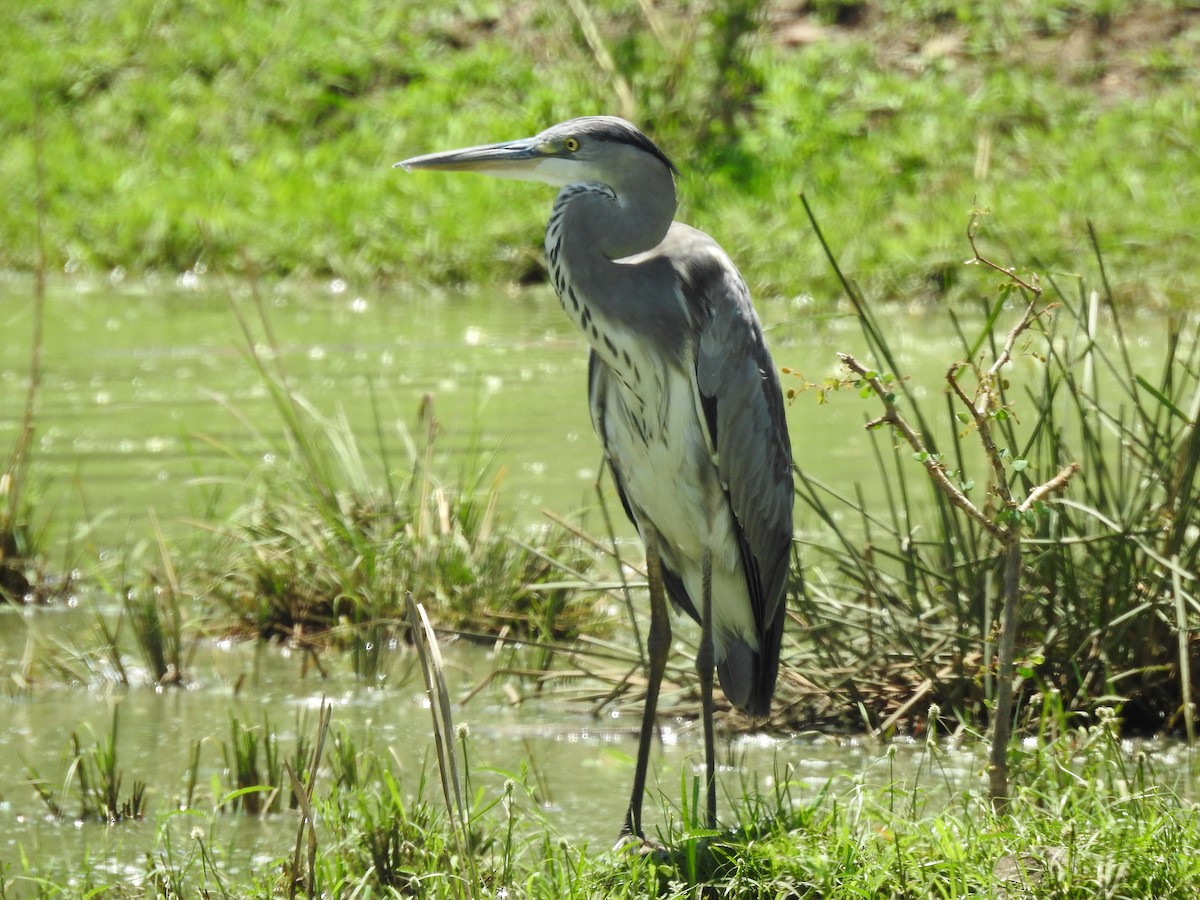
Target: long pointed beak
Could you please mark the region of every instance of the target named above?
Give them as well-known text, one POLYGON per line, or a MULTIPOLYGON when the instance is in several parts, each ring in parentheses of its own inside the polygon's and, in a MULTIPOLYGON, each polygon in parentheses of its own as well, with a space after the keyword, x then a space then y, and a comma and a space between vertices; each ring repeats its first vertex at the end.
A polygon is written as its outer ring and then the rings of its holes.
POLYGON ((400 167, 410 171, 420 169, 443 171, 469 171, 485 173, 493 176, 526 179, 532 178, 532 170, 548 157, 546 151, 541 143, 534 138, 421 155, 396 163, 394 167, 400 167))

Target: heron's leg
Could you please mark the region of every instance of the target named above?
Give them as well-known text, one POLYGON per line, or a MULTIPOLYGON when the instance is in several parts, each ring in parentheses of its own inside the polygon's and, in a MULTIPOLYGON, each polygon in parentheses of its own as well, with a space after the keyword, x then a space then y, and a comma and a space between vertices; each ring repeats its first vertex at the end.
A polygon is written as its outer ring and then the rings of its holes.
POLYGON ((712 628, 712 587, 711 554, 706 546, 702 555, 702 595, 701 638, 696 659, 696 665, 700 683, 705 757, 706 828, 716 829, 716 810, 715 747, 713 717, 714 653, 712 628))
POLYGON ((665 596, 661 564, 656 536, 649 528, 645 537, 651 616, 647 640, 648 680, 633 787, 622 835, 643 838, 641 815, 651 744, 656 723, 656 708, 671 641, 671 628, 665 596))

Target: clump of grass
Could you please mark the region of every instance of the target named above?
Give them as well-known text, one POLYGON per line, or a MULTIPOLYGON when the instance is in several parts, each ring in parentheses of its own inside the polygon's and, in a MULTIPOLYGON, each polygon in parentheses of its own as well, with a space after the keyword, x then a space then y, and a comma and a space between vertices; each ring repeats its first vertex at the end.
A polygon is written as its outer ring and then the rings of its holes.
POLYGON ((252 815, 279 810, 284 779, 277 738, 265 716, 262 729, 243 726, 236 716, 230 716, 230 742, 224 746, 225 770, 231 780, 230 791, 224 796, 222 805, 236 811, 240 810, 252 815))
MULTIPOLYGON (((461 490, 443 488, 426 475, 415 505, 372 493, 340 497, 336 522, 274 480, 251 506, 236 514, 229 527, 228 560, 213 591, 223 604, 260 636, 298 639, 326 636, 341 624, 355 626, 347 637, 369 628, 369 634, 354 647, 386 647, 396 633, 385 624, 400 617, 404 591, 410 591, 427 604, 440 626, 488 638, 504 633, 516 638, 559 640, 601 624, 601 617, 593 604, 563 586, 540 586, 564 580, 564 570, 579 570, 590 563, 565 531, 544 532, 526 547, 504 533, 511 525, 496 522, 496 490, 479 499, 461 490)), ((377 663, 364 656, 356 668, 363 672, 377 663)))
POLYGON ((1127 316, 1110 293, 1097 243, 1102 282, 1098 291, 1083 283, 1054 285, 1064 311, 1050 334, 1043 381, 1027 388, 1034 421, 1024 454, 1040 464, 1074 454, 1085 473, 1076 491, 1064 498, 1031 541, 1032 657, 1042 661, 1034 667, 1033 685, 1063 690, 1072 706, 1084 706, 1105 691, 1124 698, 1119 711, 1126 724, 1143 733, 1167 729, 1194 735, 1194 699, 1200 684, 1195 658, 1200 650, 1200 596, 1195 588, 1200 567, 1200 533, 1193 524, 1200 502, 1200 323, 1194 317, 1170 316, 1163 321, 1155 353, 1147 355, 1127 333, 1127 316))
POLYGON ((317 807, 329 824, 328 836, 339 852, 320 855, 317 871, 320 886, 337 893, 370 890, 393 890, 430 896, 467 897, 466 883, 472 856, 463 857, 442 809, 425 799, 426 785, 423 776, 416 786, 406 786, 391 767, 373 756, 358 759, 358 774, 367 779, 356 787, 349 782, 339 782, 339 789, 317 807))
MULTIPOLYGON (((297 783, 304 787, 314 780, 314 759, 319 759, 313 741, 301 731, 288 756, 284 755, 277 732, 265 712, 260 725, 246 725, 235 715, 230 716, 229 742, 221 742, 225 791, 217 800, 217 809, 254 815, 278 813, 286 809, 299 809, 303 802, 296 790, 297 783)), ((322 745, 328 722, 327 708, 323 706, 321 720, 318 724, 316 742, 322 745)), ((198 765, 200 750, 197 744, 188 781, 193 782, 198 765)))
POLYGON ((150 679, 158 686, 181 685, 185 680, 183 623, 180 599, 170 586, 147 585, 127 590, 124 600, 124 614, 130 623, 136 645, 150 679))
POLYGON ((426 798, 429 788, 426 766, 417 767, 414 783, 405 783, 390 760, 379 756, 372 748, 358 745, 345 730, 333 730, 327 794, 313 799, 313 809, 322 826, 311 877, 305 881, 311 892, 339 895, 356 892, 389 891, 425 896, 466 898, 481 895, 476 888, 489 888, 496 883, 491 858, 497 845, 498 826, 486 816, 493 807, 480 801, 480 807, 468 816, 456 802, 440 805, 426 798))
MULTIPOLYGON (((377 654, 395 643, 404 594, 410 592, 427 607, 439 626, 479 636, 555 640, 574 635, 603 621, 596 604, 569 588, 592 560, 565 528, 544 532, 529 545, 509 537, 512 526, 499 512, 499 481, 482 487, 486 467, 475 464, 476 478, 457 487, 446 487, 434 474, 436 427, 431 398, 422 403, 419 441, 413 443, 408 473, 400 484, 386 454, 380 451, 368 466, 369 450, 350 430, 344 417, 325 417, 288 388, 286 373, 257 354, 250 326, 238 311, 254 361, 284 426, 285 440, 275 454, 283 462, 263 480, 258 498, 232 517, 225 562, 219 567, 212 594, 259 636, 298 640, 346 640, 359 673, 377 675, 383 670, 377 654)), ((260 324, 270 340, 270 325, 259 303, 260 324)))
POLYGON ((29 782, 54 818, 61 819, 69 815, 68 803, 73 784, 79 811, 76 818, 80 820, 100 821, 113 824, 144 817, 146 810, 146 783, 135 780, 128 794, 121 793, 124 776, 118 760, 119 707, 114 706, 111 725, 107 734, 98 739, 93 734, 91 744, 85 746, 78 731, 71 734, 66 774, 56 789, 28 764, 29 782))

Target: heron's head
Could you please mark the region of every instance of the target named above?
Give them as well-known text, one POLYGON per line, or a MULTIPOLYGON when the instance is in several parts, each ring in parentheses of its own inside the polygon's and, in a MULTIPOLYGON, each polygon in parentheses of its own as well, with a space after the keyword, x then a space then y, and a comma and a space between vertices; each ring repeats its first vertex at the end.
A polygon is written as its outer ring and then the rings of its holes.
POLYGON ((632 170, 661 169, 670 177, 678 172, 662 151, 631 123, 618 117, 598 116, 573 119, 553 126, 531 138, 422 155, 395 164, 408 170, 474 171, 498 177, 545 182, 556 186, 584 182, 614 183, 624 179, 632 170))

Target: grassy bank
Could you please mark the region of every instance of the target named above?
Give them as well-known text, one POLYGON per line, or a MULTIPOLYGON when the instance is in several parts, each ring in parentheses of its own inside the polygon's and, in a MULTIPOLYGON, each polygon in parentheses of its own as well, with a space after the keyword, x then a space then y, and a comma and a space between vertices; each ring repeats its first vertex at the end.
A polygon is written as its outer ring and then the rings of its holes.
POLYGON ((794 198, 802 189, 818 204, 849 269, 884 296, 933 298, 955 287, 965 215, 973 204, 993 207, 1002 226, 996 238, 1052 270, 1084 256, 1087 220, 1098 222, 1114 271, 1132 273, 1114 290, 1139 305, 1186 301, 1197 287, 1192 211, 1197 203, 1200 14, 1185 3, 1034 1, 974 4, 863 2, 682 4, 661 8, 612 0, 595 4, 378 4, 370 1, 227 5, 58 0, 35 5, 8 4, 0 14, 0 106, 0 269, 34 266, 33 141, 39 127, 46 147, 47 245, 51 266, 106 272, 208 269, 442 282, 539 280, 541 224, 550 198, 533 186, 403 176, 389 164, 412 153, 529 133, 568 116, 609 111, 635 119, 656 136, 682 169, 683 217, 715 233, 760 291, 831 300, 837 291, 794 198))

